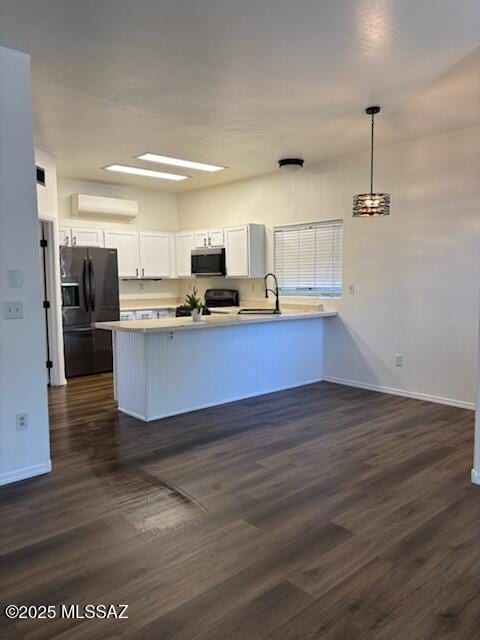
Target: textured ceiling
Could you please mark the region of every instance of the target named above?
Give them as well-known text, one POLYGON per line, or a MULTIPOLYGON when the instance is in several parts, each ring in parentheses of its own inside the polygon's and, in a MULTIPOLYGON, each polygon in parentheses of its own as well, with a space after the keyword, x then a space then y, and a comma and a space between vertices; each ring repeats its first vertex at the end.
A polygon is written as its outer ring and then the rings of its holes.
POLYGON ((177 192, 274 171, 278 157, 293 155, 304 157, 307 164, 369 147, 368 123, 362 109, 369 103, 380 103, 384 109, 377 122, 378 144, 387 144, 474 124, 480 120, 480 2, 474 0, 322 0, 33 0, 0 0, 0 45, 28 51, 32 56, 36 145, 58 158, 59 174, 73 178, 147 186, 177 192), (151 163, 132 161, 132 157, 146 151, 228 166, 228 170, 210 175, 189 171, 192 179, 177 183, 107 173, 100 168, 111 163, 132 163, 155 169, 151 163))

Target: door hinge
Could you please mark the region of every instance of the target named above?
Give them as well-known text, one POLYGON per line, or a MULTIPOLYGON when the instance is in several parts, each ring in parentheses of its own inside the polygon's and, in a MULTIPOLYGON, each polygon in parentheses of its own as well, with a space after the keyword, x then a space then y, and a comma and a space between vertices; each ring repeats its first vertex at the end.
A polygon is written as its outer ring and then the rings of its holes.
POLYGON ((44 301, 43 302, 43 308, 45 309, 49 309, 50 307, 50 302, 46 300, 44 301))
POLYGON ((40 245, 42 248, 46 248, 48 245, 48 244, 47 240, 43 239, 40 239, 40 245))
POLYGON ((46 363, 46 367, 47 369, 51 369, 53 366, 53 362, 51 360, 47 360, 46 363))

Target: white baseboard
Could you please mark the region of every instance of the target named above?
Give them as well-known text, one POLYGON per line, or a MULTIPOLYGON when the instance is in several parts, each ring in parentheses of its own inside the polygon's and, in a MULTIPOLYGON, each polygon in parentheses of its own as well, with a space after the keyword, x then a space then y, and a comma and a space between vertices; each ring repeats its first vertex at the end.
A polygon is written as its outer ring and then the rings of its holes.
POLYGON ((332 376, 324 375, 323 380, 329 382, 388 394, 406 397, 455 407, 472 410, 475 410, 475 403, 432 395, 378 385, 370 384, 361 382, 332 376))
POLYGON ((474 469, 472 469, 471 472, 471 482, 475 484, 480 485, 480 472, 474 469))
POLYGON ((33 477, 51 472, 52 468, 51 459, 43 463, 22 468, 11 472, 0 474, 0 486, 8 484, 33 477))

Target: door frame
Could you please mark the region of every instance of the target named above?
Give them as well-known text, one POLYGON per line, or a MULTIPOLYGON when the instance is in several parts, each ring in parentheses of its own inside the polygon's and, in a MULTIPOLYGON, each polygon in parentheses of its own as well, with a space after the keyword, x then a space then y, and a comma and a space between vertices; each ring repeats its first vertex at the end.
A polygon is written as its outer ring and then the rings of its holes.
POLYGON ((47 244, 45 251, 46 263, 46 274, 47 294, 51 305, 47 311, 47 318, 49 334, 50 358, 52 362, 51 374, 51 386, 66 386, 63 338, 61 294, 60 260, 58 233, 58 220, 53 216, 42 214, 39 218, 39 222, 44 223, 44 227, 47 244))

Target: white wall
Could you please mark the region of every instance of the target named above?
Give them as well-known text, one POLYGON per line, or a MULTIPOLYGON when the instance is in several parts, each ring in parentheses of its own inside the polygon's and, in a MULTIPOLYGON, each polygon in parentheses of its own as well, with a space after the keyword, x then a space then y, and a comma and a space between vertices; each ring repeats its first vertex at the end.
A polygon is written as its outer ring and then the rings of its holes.
MULTIPOLYGON (((126 186, 74 180, 58 177, 58 196, 59 222, 60 226, 75 227, 88 227, 110 229, 117 229, 128 228, 135 231, 149 230, 154 231, 175 231, 178 227, 178 214, 176 194, 126 186), (139 216, 133 221, 104 219, 96 216, 82 217, 71 215, 71 195, 77 193, 115 197, 139 201, 139 216)), ((155 282, 120 281, 120 295, 122 300, 141 298, 177 298, 179 294, 179 280, 163 280, 155 282)))
MULTIPOLYGON (((357 293, 336 303, 324 300, 327 308, 338 308, 340 316, 327 324, 326 375, 332 379, 470 406, 474 404, 476 387, 480 216, 479 170, 480 127, 476 126, 380 149, 376 153, 376 187, 392 193, 391 217, 376 219, 353 219, 351 215, 352 195, 368 189, 368 154, 355 154, 292 174, 277 173, 241 182, 178 194, 180 229, 186 229, 254 222, 267 224, 268 253, 272 267, 272 227, 277 224, 344 218, 344 285, 355 284, 357 293), (405 355, 405 367, 395 367, 394 359, 397 353, 405 355)), ((261 295, 261 282, 239 281, 242 295, 250 297, 252 284, 256 287, 256 295, 261 295)), ((202 289, 211 283, 202 281, 202 289)))
POLYGON ((0 484, 47 472, 51 469, 49 446, 44 324, 41 305, 36 190, 30 79, 30 58, 22 53, 0 47, 0 297, 1 301, 19 301, 23 302, 24 320, 0 320, 0 484), (9 288, 8 273, 10 269, 23 270, 24 284, 22 288, 9 288), (18 413, 28 413, 28 430, 16 431, 15 420, 18 413))

